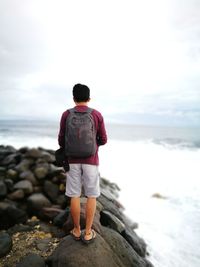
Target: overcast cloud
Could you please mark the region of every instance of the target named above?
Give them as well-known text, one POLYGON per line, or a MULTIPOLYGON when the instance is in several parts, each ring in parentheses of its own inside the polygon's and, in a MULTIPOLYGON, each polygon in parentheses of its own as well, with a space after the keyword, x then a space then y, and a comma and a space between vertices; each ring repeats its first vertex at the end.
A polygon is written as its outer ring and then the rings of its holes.
POLYGON ((167 123, 165 124, 200 126, 200 2, 196 0, 143 0, 139 1, 133 0, 104 0, 100 1, 92 0, 81 1, 53 0, 1 0, 0 5, 0 119, 13 118, 46 118, 59 119, 63 110, 72 105, 71 93, 73 85, 78 82, 87 84, 91 90, 91 106, 101 110, 107 121, 121 121, 133 123, 167 123))

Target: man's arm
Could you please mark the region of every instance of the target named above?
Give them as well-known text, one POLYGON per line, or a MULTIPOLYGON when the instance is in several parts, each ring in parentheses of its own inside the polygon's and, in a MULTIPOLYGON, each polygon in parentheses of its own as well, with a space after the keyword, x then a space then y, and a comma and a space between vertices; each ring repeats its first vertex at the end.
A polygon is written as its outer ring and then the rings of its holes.
POLYGON ((60 147, 64 148, 65 144, 65 128, 66 120, 68 113, 66 110, 62 115, 61 117, 60 124, 60 128, 58 136, 58 143, 60 147))
POLYGON ((97 133, 97 145, 99 146, 103 145, 107 143, 107 136, 105 128, 104 120, 103 117, 102 117, 99 123, 99 125, 97 133))

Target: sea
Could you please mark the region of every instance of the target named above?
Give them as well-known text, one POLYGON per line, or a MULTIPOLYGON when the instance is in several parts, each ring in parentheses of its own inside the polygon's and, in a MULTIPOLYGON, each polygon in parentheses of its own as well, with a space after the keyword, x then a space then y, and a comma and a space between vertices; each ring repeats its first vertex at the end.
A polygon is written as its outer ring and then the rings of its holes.
MULTIPOLYGON (((200 267, 200 128, 148 126, 117 124, 112 124, 106 123, 106 127, 108 135, 108 144, 99 148, 100 164, 100 172, 101 176, 118 185, 120 189, 119 196, 119 200, 125 208, 124 212, 133 222, 137 222, 139 226, 136 231, 138 235, 144 239, 147 244, 148 257, 155 267, 200 267)), ((31 147, 41 147, 49 149, 58 149, 57 139, 59 128, 59 122, 53 121, 0 120, 0 144, 5 145, 11 145, 17 148, 26 146, 31 147)))

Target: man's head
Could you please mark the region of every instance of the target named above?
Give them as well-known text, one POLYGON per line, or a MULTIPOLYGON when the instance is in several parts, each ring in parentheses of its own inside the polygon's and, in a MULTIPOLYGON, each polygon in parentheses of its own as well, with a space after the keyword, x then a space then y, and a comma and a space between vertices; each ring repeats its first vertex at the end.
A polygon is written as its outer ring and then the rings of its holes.
POLYGON ((90 99, 90 89, 85 85, 80 84, 76 84, 75 86, 74 84, 73 91, 73 97, 75 102, 77 103, 84 102, 88 102, 90 99))

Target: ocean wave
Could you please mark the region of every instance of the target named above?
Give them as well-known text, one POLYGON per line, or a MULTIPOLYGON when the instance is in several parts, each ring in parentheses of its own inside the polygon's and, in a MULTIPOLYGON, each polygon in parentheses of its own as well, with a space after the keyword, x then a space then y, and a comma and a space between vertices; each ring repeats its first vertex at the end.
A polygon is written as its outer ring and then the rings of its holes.
POLYGON ((172 148, 187 149, 200 149, 200 140, 189 141, 184 139, 178 138, 166 138, 162 139, 156 138, 158 139, 154 139, 151 141, 155 144, 164 146, 168 148, 172 148))

